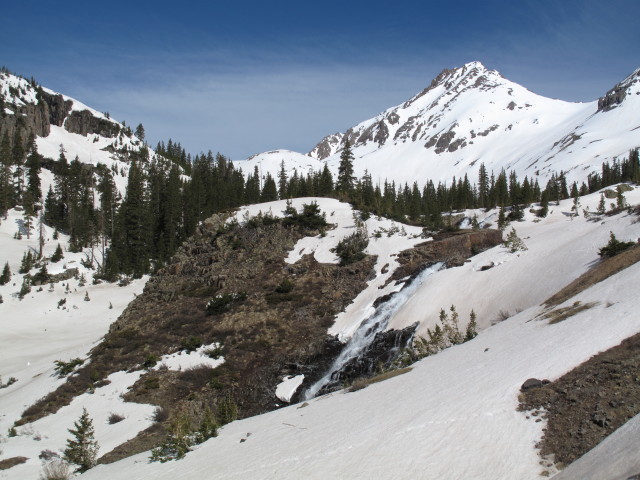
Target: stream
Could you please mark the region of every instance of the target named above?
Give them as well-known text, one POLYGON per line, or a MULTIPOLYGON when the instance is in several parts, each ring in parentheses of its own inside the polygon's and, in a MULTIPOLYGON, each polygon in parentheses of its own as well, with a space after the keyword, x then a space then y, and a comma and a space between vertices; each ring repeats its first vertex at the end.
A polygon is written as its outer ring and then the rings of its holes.
MULTIPOLYGON (((441 269, 444 263, 440 262, 428 267, 396 293, 386 302, 378 306, 375 312, 369 317, 363 320, 358 328, 346 344, 325 375, 305 391, 301 397, 305 400, 312 399, 327 386, 340 381, 342 370, 365 353, 376 337, 377 333, 384 332, 390 320, 395 314, 413 295, 427 277, 441 269)), ((399 349, 406 345, 394 345, 394 348, 399 349)))

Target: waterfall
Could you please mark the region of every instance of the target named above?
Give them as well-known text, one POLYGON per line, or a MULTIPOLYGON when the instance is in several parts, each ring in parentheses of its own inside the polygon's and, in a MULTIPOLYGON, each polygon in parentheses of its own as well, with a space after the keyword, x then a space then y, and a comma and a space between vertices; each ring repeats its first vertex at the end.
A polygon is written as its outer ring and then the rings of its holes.
POLYGON ((363 354, 374 339, 376 334, 385 330, 390 320, 395 314, 413 295, 422 284, 425 278, 441 269, 444 264, 440 262, 428 267, 402 289, 391 297, 388 301, 380 305, 371 316, 363 320, 358 328, 346 344, 325 375, 305 391, 302 397, 307 400, 315 397, 321 389, 337 377, 339 373, 349 362, 363 354))

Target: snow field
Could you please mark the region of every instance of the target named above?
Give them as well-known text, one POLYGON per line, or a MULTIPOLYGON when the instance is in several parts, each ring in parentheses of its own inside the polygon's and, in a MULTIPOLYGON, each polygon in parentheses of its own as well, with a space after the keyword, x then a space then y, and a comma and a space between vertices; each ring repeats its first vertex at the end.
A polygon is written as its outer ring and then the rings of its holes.
POLYGON ((179 462, 149 464, 145 453, 109 465, 96 467, 82 477, 89 479, 124 478, 151 479, 202 478, 214 470, 218 479, 258 478, 262 479, 333 478, 365 479, 376 478, 464 478, 519 479, 545 478, 548 473, 541 465, 535 446, 541 435, 544 424, 516 410, 520 385, 529 377, 555 379, 599 351, 611 347, 640 330, 639 318, 629 314, 634 308, 634 284, 640 274, 640 265, 635 265, 578 295, 579 300, 600 302, 598 306, 554 325, 534 319, 541 309, 536 306, 483 331, 476 339, 420 361, 410 372, 352 393, 338 392, 309 401, 307 406, 297 405, 226 425, 217 437, 206 442, 179 462), (605 298, 613 304, 606 307, 605 298))
MULTIPOLYGON (((29 249, 37 252, 38 240, 36 232, 30 238, 14 239, 14 235, 22 226, 22 213, 11 209, 7 217, 0 222, 0 268, 8 261, 12 274, 11 282, 0 287, 3 302, 0 306, 0 375, 4 383, 14 376, 18 382, 0 390, 0 432, 5 435, 25 409, 63 383, 55 371, 55 360, 68 361, 73 358, 85 359, 90 349, 95 346, 136 294, 141 293, 147 278, 135 280, 125 287, 106 283, 93 285, 93 271, 82 266, 83 253, 64 252, 64 258, 57 263, 49 263, 47 267, 50 274, 62 273, 66 268, 78 268, 80 274, 85 276, 86 284, 81 287, 77 278, 54 284, 53 292, 48 284, 42 286, 42 291, 35 285, 22 301, 17 297, 24 275, 17 273, 24 253, 29 249), (58 302, 64 299, 66 303, 59 308, 58 302), (84 300, 87 293, 90 301, 84 300)), ((119 396, 140 377, 140 373, 128 374, 118 372, 110 377, 111 384, 97 389, 94 394, 83 394, 55 414, 17 429, 18 436, 6 439, 2 444, 1 459, 19 455, 29 457, 28 463, 0 472, 0 478, 36 478, 42 466, 38 456, 42 450, 62 451, 69 436, 68 430, 79 417, 83 407, 87 408, 94 421, 97 439, 101 446, 101 454, 107 452, 149 426, 153 406, 125 403, 119 396), (111 412, 125 415, 125 421, 112 425, 106 424, 106 419, 111 412)), ((68 246, 68 238, 61 233, 58 240, 53 240, 53 230, 45 226, 44 256, 51 256, 59 242, 65 251, 68 246)))
MULTIPOLYGON (((529 250, 511 254, 501 245, 475 256, 463 266, 440 271, 429 277, 391 321, 389 328, 400 328, 422 320, 420 331, 433 325, 439 309, 455 303, 463 323, 473 307, 483 330, 476 339, 420 361, 411 372, 348 394, 339 392, 266 414, 225 425, 219 436, 199 446, 179 462, 148 464, 148 452, 91 470, 83 478, 134 478, 138 479, 201 478, 215 469, 216 478, 463 478, 530 479, 546 475, 535 447, 545 424, 516 411, 519 386, 529 377, 555 379, 595 354, 640 331, 633 298, 640 265, 633 266, 577 295, 559 308, 578 300, 597 305, 553 326, 539 319, 540 303, 586 270, 598 259, 597 249, 607 243, 610 229, 621 240, 635 240, 640 234, 640 223, 625 213, 588 223, 582 216, 570 220, 570 199, 550 208, 549 217, 538 221, 528 211, 524 222, 512 223, 529 250), (498 309, 521 312, 491 327, 491 314, 498 309), (479 268, 493 262, 494 268, 481 272, 479 268)), ((89 279, 66 311, 56 309, 57 299, 66 296, 58 284, 53 292, 33 292, 21 302, 7 294, 9 311, 24 319, 13 337, 1 335, 15 345, 5 356, 15 366, 6 369, 0 361, 2 379, 17 375, 19 382, 0 392, 0 428, 8 428, 25 407, 60 383, 53 375, 53 362, 63 352, 82 358, 143 283, 123 288, 104 284, 93 286, 89 279), (97 301, 113 301, 112 317, 98 320, 99 308, 83 340, 76 336, 97 301), (53 297, 44 321, 33 299, 53 297), (55 319, 62 325, 53 331, 46 320, 55 319), (38 338, 32 338, 38 327, 49 331, 38 338), (91 303, 79 300, 88 289, 91 303)), ((110 377, 111 384, 82 395, 57 413, 21 428, 18 436, 3 443, 2 459, 15 455, 29 456, 28 463, 0 473, 0 478, 34 478, 42 464, 36 457, 43 448, 60 451, 69 435, 67 431, 86 406, 95 423, 102 454, 148 426, 153 406, 122 403, 119 397, 141 374, 119 372, 110 377), (125 415, 125 420, 112 426, 105 422, 109 412, 125 415)), ((378 288, 394 268, 395 254, 425 240, 416 236, 422 231, 405 226, 406 236, 399 232, 371 239, 366 252, 378 255, 375 279, 336 320, 330 331, 345 339, 370 315, 374 299, 398 287, 378 288), (389 263, 389 272, 382 274, 384 264, 389 263)), ((286 260, 293 263, 309 252, 320 261, 338 262, 331 249, 355 229, 351 208, 333 199, 294 199, 296 209, 314 200, 337 227, 324 236, 300 239, 286 260)), ((286 201, 249 206, 237 212, 237 220, 260 212, 281 215, 286 201)), ((168 368, 187 368, 203 362, 200 352, 164 357, 168 368)), ((21 253, 26 241, 11 239, 15 226, 0 225, 3 242, 21 253)), ((283 380, 276 393, 282 399, 294 392, 299 377, 283 380)), ((379 228, 395 230, 390 221, 372 218, 366 221, 370 237, 379 228)), ((581 198, 581 206, 596 210, 599 194, 581 198)), ((624 194, 629 203, 640 203, 640 188, 624 194)), ((477 212, 481 220, 495 221, 496 212, 477 212)))

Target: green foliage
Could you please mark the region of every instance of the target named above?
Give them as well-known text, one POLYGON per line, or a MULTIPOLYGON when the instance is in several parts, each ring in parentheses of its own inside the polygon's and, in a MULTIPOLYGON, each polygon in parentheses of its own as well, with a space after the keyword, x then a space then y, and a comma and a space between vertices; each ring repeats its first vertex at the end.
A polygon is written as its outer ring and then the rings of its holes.
POLYGON ((8 283, 10 281, 11 277, 11 273, 10 268, 8 262, 6 262, 3 269, 2 273, 0 276, 0 285, 4 285, 8 283))
POLYGON ((219 358, 223 355, 223 346, 221 345, 216 345, 218 346, 208 348, 203 351, 204 355, 205 355, 215 360, 219 358))
POLYGON ((231 306, 231 305, 239 303, 246 300, 247 296, 246 292, 236 292, 238 293, 221 294, 217 295, 210 300, 209 301, 206 306, 206 310, 209 315, 220 314, 226 312, 231 306))
POLYGON ((394 363, 394 367, 399 368, 405 367, 427 356, 433 355, 451 346, 460 344, 471 340, 477 336, 477 326, 476 315, 473 309, 470 313, 470 319, 464 335, 459 331, 459 317, 454 305, 452 305, 448 313, 442 308, 439 315, 439 321, 433 329, 427 329, 427 338, 417 337, 414 341, 412 346, 406 349, 394 363))
POLYGON ((94 428, 90 417, 85 408, 79 420, 74 423, 74 428, 68 430, 74 437, 67 440, 67 446, 64 452, 64 459, 69 462, 77 466, 76 472, 83 473, 96 465, 97 455, 99 447, 94 437, 94 428))
POLYGON ((151 453, 150 461, 164 463, 168 461, 181 459, 190 451, 192 446, 203 442, 213 437, 217 436, 218 423, 216 418, 209 407, 207 406, 203 412, 201 421, 197 427, 194 426, 194 421, 190 414, 185 412, 181 412, 174 418, 170 424, 168 435, 161 445, 153 449, 151 453))
POLYGON ((23 299, 27 294, 31 292, 31 284, 29 278, 25 277, 21 286, 21 288, 18 294, 19 299, 23 299))
POLYGON ((508 218, 506 217, 504 207, 501 207, 499 211, 498 219, 497 223, 498 227, 500 230, 504 230, 508 224, 509 222, 508 218))
POLYGON ((230 423, 238 418, 238 408, 235 402, 230 394, 227 394, 218 406, 218 417, 222 426, 225 424, 230 423))
POLYGON ((517 234, 515 228, 512 228, 507 237, 503 245, 508 248, 511 253, 515 253, 519 251, 524 251, 528 250, 528 249, 523 241, 517 234))
POLYGON ((289 279, 283 279, 281 283, 275 288, 275 292, 280 293, 288 293, 292 291, 294 287, 294 283, 289 279))
POLYGON ((196 336, 192 336, 182 340, 180 346, 182 350, 188 353, 195 351, 204 344, 201 338, 196 336))
POLYGON ((465 336, 465 341, 467 341, 471 340, 477 336, 477 324, 475 311, 471 310, 470 315, 470 320, 467 326, 465 336))
POLYGON ((198 429, 195 435, 195 439, 196 443, 201 443, 209 439, 217 436, 218 432, 217 433, 218 426, 217 419, 208 406, 205 409, 202 420, 198 429))
POLYGON ((301 228, 314 230, 321 229, 327 226, 326 216, 320 209, 316 201, 309 204, 303 204, 301 213, 299 213, 288 203, 285 213, 285 217, 283 220, 283 225, 288 226, 296 226, 301 228))
POLYGON ((355 180, 353 162, 354 158, 348 138, 345 138, 343 149, 340 155, 340 161, 338 171, 338 176, 336 184, 336 190, 348 195, 353 191, 355 180))
POLYGON ((604 215, 606 212, 606 207, 605 198, 603 194, 600 195, 600 200, 598 205, 597 212, 600 215, 604 215))
POLYGON ((152 354, 148 354, 144 362, 143 362, 141 366, 147 370, 153 368, 161 358, 156 355, 152 354))
POLYGON ((357 222, 356 227, 356 232, 340 240, 336 248, 336 254, 340 259, 340 265, 348 265, 357 261, 362 260, 366 256, 364 252, 369 242, 367 230, 365 224, 361 222, 357 222))
POLYGON ((19 273, 24 274, 29 272, 33 266, 35 262, 35 257, 31 252, 31 250, 28 251, 24 253, 21 263, 21 265, 19 271, 19 273))
POLYGON ((48 283, 51 277, 48 272, 47 269, 46 263, 43 263, 41 268, 32 278, 32 282, 35 284, 44 284, 48 283))
POLYGON ((606 246, 600 248, 599 253, 600 257, 613 257, 636 244, 633 242, 622 242, 618 240, 612 232, 610 232, 610 239, 606 246))
POLYGON ((75 370, 76 367, 80 365, 84 362, 81 358, 74 358, 67 362, 59 360, 55 360, 55 370, 58 376, 62 377, 66 376, 75 370))

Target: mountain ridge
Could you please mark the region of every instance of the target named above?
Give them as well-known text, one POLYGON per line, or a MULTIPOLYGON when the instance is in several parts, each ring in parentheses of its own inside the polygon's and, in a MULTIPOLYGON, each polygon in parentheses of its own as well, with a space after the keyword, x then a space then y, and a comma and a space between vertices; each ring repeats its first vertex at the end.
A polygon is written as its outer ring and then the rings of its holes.
POLYGON ((469 176, 475 179, 481 162, 496 173, 502 169, 515 171, 521 177, 537 178, 543 186, 554 172, 563 170, 572 181, 585 181, 589 173, 599 171, 603 162, 621 158, 640 143, 640 137, 632 131, 640 122, 632 113, 637 107, 637 70, 615 86, 599 100, 583 103, 575 103, 542 97, 507 79, 495 70, 490 70, 479 62, 471 62, 454 69, 445 69, 424 89, 406 101, 344 131, 326 136, 306 154, 279 150, 258 154, 236 164, 249 174, 257 165, 263 174, 276 175, 283 159, 287 171, 305 174, 308 169, 319 170, 327 163, 334 175, 338 170, 340 152, 347 138, 355 155, 354 166, 356 176, 361 177, 366 171, 379 183, 386 179, 390 182, 424 184, 429 180, 447 182, 453 177, 469 176))

